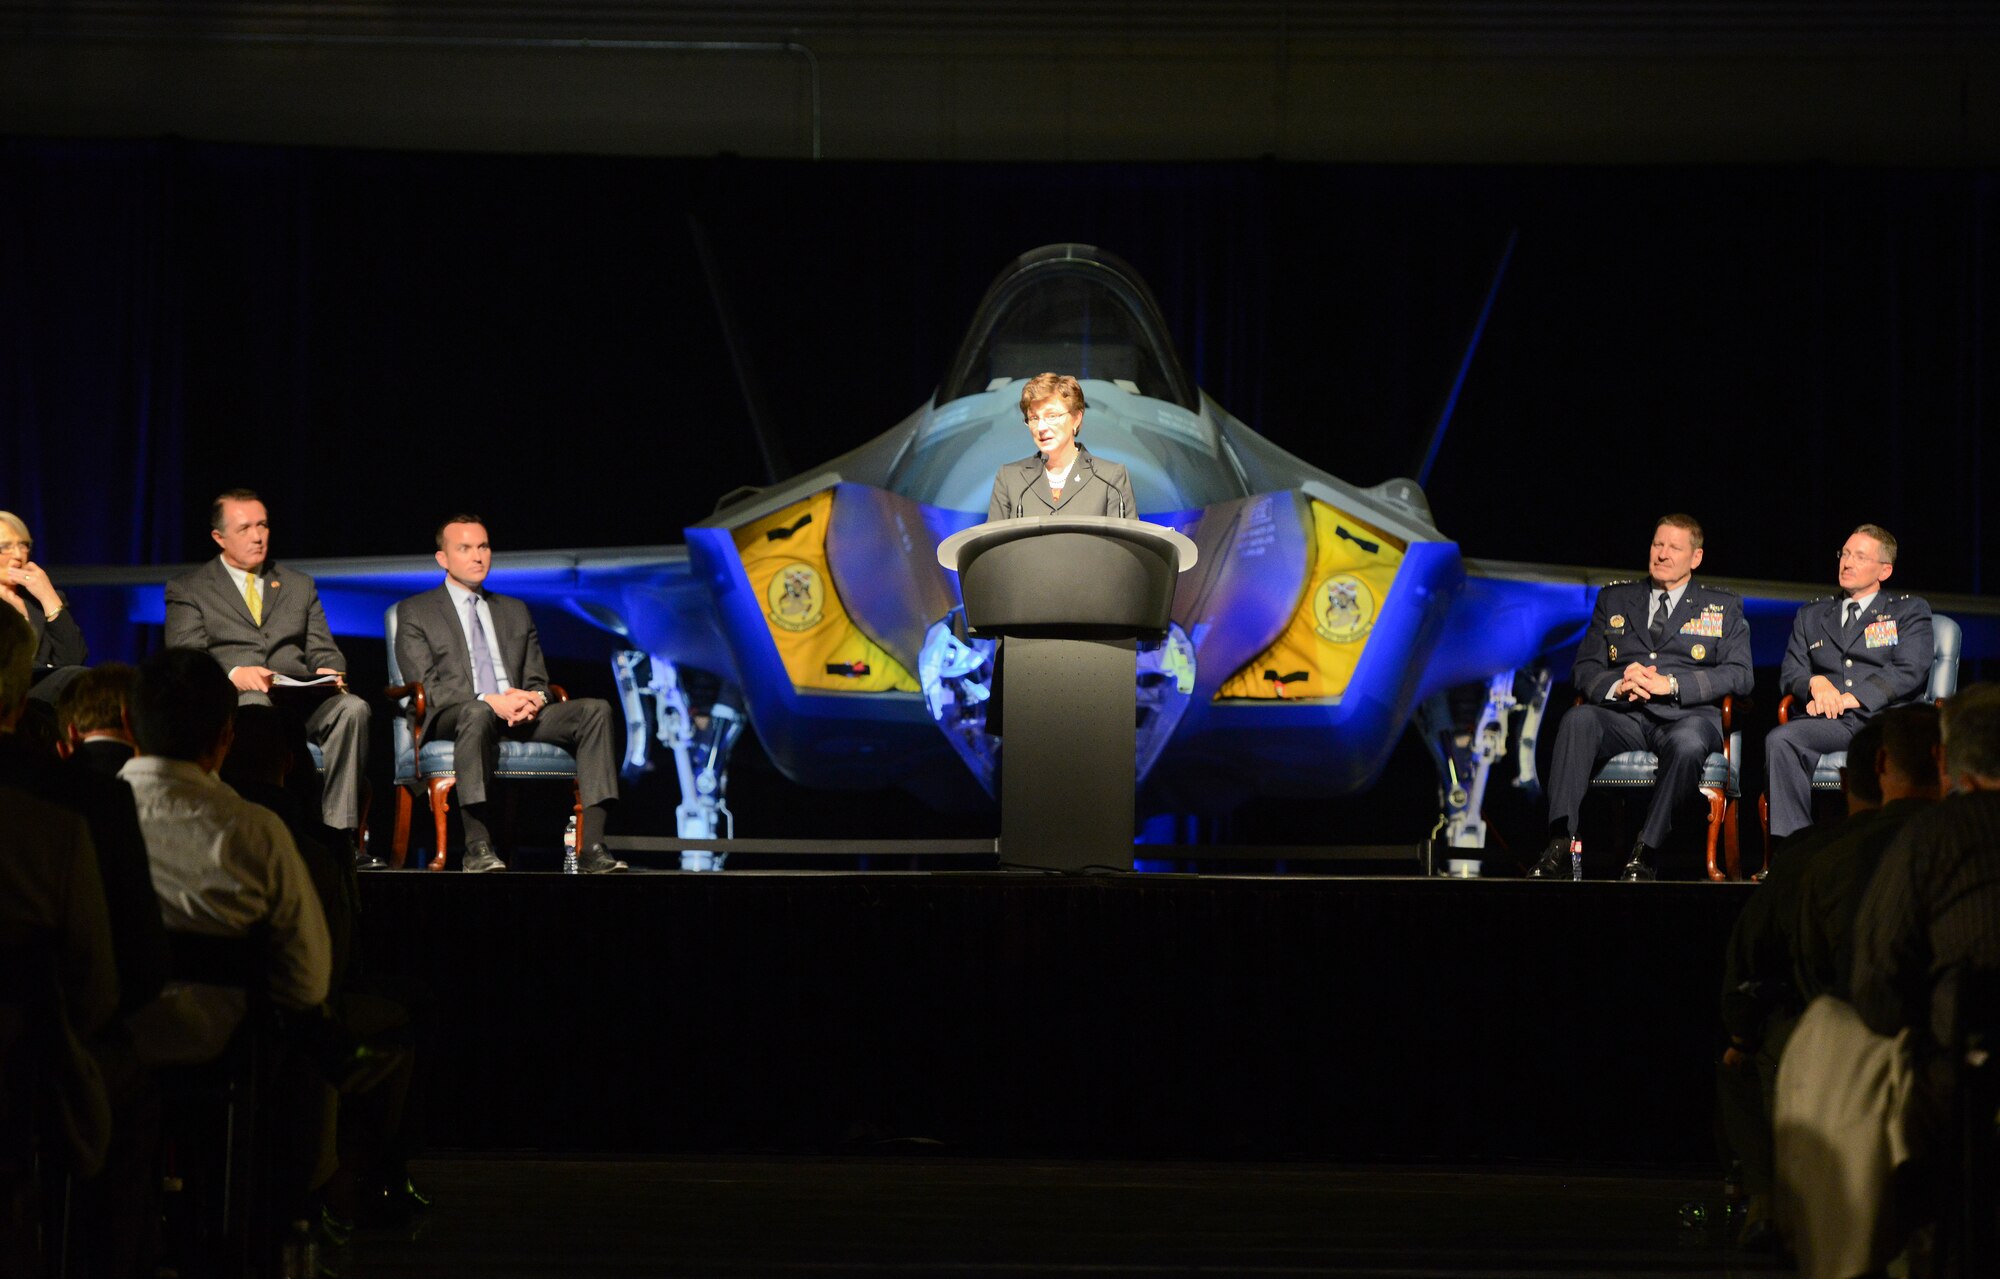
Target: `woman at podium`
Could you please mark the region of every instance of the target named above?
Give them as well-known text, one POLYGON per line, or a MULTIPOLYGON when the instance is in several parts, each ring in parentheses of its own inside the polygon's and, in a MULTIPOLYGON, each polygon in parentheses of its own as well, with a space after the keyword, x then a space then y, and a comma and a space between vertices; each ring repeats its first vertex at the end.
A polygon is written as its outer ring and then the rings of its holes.
POLYGON ((1054 515, 1138 518, 1129 473, 1123 465, 1093 457, 1079 439, 1087 405, 1077 378, 1046 372, 1029 379, 1022 389, 1021 406, 1025 422, 1038 450, 1034 455, 1002 466, 997 473, 987 515, 988 521, 1016 518, 1044 518, 1054 515))

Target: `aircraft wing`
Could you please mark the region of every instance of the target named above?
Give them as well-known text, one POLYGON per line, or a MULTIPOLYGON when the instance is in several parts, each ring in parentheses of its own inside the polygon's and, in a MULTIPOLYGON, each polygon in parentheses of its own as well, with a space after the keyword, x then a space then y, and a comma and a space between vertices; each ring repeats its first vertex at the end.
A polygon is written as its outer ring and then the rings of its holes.
MULTIPOLYGON (((493 589, 528 601, 546 652, 573 658, 603 659, 617 642, 607 642, 607 633, 649 653, 673 653, 678 661, 732 678, 735 666, 720 636, 711 595, 697 582, 686 546, 674 545, 569 549, 497 554, 489 580, 493 589)), ((390 604, 438 585, 442 574, 432 556, 412 556, 285 559, 285 566, 313 576, 335 635, 380 638, 384 633, 383 615, 390 604)), ((57 568, 53 575, 93 621, 163 624, 165 582, 195 566, 183 565, 57 568)))

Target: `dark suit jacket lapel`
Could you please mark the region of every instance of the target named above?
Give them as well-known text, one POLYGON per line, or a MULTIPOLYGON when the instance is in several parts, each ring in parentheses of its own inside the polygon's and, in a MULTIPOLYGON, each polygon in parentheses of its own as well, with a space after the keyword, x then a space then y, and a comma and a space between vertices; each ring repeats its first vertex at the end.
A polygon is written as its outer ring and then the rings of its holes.
MULTIPOLYGON (((267 629, 277 614, 279 607, 288 601, 290 593, 279 588, 293 581, 282 570, 279 564, 267 563, 259 579, 263 622, 259 624, 261 629, 267 629)), ((303 620, 297 632, 303 646, 305 630, 303 620)))
POLYGON ((1660 643, 1663 648, 1678 632, 1696 606, 1693 594, 1692 583, 1683 590, 1678 603, 1669 613, 1662 629, 1660 643))
MULTIPOLYGON (((261 630, 261 626, 250 614, 248 604, 240 585, 233 576, 234 570, 225 567, 218 556, 210 561, 212 582, 234 606, 235 610, 244 622, 254 628, 261 630)), ((268 602, 266 600, 265 615, 269 615, 268 602)))
POLYGON ((514 614, 511 597, 501 597, 490 593, 486 596, 489 610, 493 618, 494 634, 491 638, 501 673, 506 679, 510 687, 521 687, 525 653, 525 628, 513 626, 514 614))
MULTIPOLYGON (((1054 511, 1054 505, 1051 501, 1044 468, 1037 456, 1024 463, 1020 472, 1024 490, 1023 505, 1031 498, 1039 501, 1044 509, 1054 511)), ((1025 510, 1019 513, 1024 515, 1029 512, 1025 510)))
POLYGON ((1855 643, 1859 642, 1866 631, 1867 620, 1880 598, 1879 593, 1868 609, 1863 610, 1852 628, 1845 628, 1842 623, 1848 601, 1845 597, 1834 600, 1830 611, 1829 628, 1832 638, 1832 645, 1844 654, 1849 652, 1855 643))
MULTIPOLYGON (((441 615, 447 653, 455 656, 459 670, 463 672, 469 692, 476 690, 476 681, 473 676, 470 654, 463 624, 458 614, 455 598, 447 586, 441 584, 432 594, 435 598, 435 613, 441 615)), ((433 625, 437 624, 438 618, 434 617, 433 625)))

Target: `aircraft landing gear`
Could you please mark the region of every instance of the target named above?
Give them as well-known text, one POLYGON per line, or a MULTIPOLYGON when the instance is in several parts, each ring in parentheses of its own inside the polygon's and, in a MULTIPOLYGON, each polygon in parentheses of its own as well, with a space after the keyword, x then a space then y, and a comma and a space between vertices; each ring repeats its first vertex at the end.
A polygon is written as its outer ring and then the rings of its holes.
MULTIPOLYGON (((728 760, 745 724, 740 709, 732 704, 734 690, 725 684, 704 716, 692 710, 676 666, 633 649, 614 653, 613 667, 627 724, 627 748, 623 767, 629 775, 651 769, 646 698, 653 702, 654 737, 673 754, 681 799, 676 808, 677 834, 681 839, 733 839, 733 815, 726 802, 728 760), (650 670, 650 677, 640 683, 641 667, 650 670)), ((681 852, 682 871, 722 870, 727 854, 691 849, 681 852)))
POLYGON ((1541 666, 1501 672, 1490 678, 1475 724, 1469 731, 1462 731, 1447 694, 1434 696, 1418 707, 1417 721, 1439 773, 1442 812, 1437 833, 1446 848, 1484 849, 1488 832, 1483 814, 1486 789, 1493 764, 1508 750, 1510 714, 1518 709, 1522 714, 1520 729, 1515 736, 1518 770, 1514 786, 1536 794, 1541 789, 1535 763, 1536 743, 1551 684, 1550 672, 1541 666))

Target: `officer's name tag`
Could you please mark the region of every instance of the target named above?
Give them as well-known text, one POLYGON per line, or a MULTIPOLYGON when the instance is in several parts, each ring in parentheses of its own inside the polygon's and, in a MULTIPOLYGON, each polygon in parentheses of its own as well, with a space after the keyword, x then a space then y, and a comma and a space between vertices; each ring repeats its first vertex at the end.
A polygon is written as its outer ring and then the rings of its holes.
POLYGON ((1824 645, 1824 640, 1820 641, 1815 641, 1809 645, 1808 652, 1818 649, 1824 645))
POLYGON ((1872 648, 1894 646, 1899 643, 1896 621, 1892 618, 1883 617, 1869 623, 1864 632, 1865 647, 1872 648))

